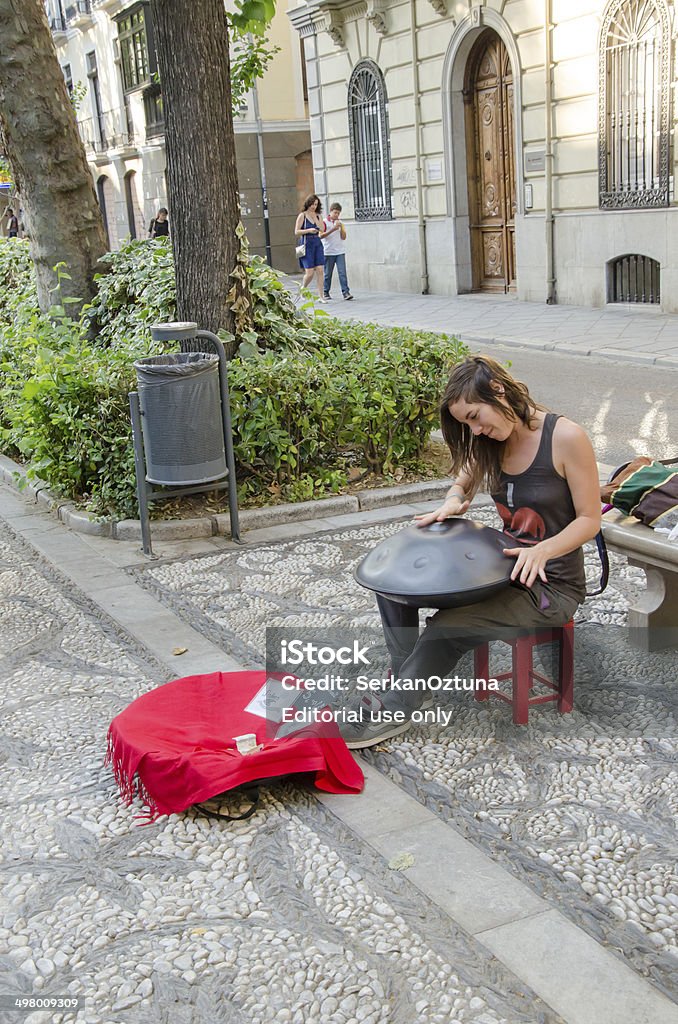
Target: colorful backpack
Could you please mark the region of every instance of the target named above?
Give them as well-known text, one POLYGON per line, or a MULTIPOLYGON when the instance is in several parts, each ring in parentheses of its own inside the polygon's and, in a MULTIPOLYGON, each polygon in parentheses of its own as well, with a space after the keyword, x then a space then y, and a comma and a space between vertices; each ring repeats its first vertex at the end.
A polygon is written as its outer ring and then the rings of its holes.
POLYGON ((674 528, 678 523, 678 459, 654 460, 644 457, 639 457, 615 470, 607 484, 601 490, 601 499, 607 503, 608 508, 613 507, 651 527, 674 528))

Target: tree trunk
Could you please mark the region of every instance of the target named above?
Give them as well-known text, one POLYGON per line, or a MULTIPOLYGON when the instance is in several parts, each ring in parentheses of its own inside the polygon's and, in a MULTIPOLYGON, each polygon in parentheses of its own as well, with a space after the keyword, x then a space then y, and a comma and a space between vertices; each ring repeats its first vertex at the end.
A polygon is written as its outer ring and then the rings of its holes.
MULTIPOLYGON (((55 51, 42 0, 0 0, 0 130, 16 184, 22 198, 24 220, 36 269, 39 302, 43 312, 66 295, 88 302, 95 292, 93 279, 99 258, 107 251, 106 236, 90 172, 63 76, 55 51), (62 281, 60 294, 56 294, 57 278, 54 266, 64 261, 71 279, 62 281)), ((79 303, 66 307, 73 316, 79 311, 79 303)))
POLYGON ((236 231, 240 217, 231 98, 228 25, 223 0, 153 0, 152 8, 164 109, 170 222, 176 274, 178 319, 198 322, 199 327, 216 332, 221 328, 235 334, 235 313, 245 310, 248 302, 245 278, 233 278, 233 270, 240 274, 243 268, 237 262, 239 243, 236 231))

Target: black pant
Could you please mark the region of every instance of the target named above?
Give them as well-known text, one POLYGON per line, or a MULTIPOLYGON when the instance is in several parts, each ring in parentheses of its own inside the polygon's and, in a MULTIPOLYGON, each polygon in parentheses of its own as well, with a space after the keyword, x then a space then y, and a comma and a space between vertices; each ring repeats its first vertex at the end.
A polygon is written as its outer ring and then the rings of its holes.
MULTIPOLYGON (((400 678, 429 678, 433 676, 450 676, 462 655, 483 643, 493 640, 511 640, 522 633, 541 628, 562 626, 571 618, 579 605, 577 600, 537 581, 531 589, 516 585, 511 585, 493 596, 475 604, 440 610, 427 619, 424 631, 419 631, 419 609, 376 595, 386 643, 390 656, 393 675, 400 678)), ((413 708, 420 706, 425 694, 418 690, 398 692, 397 703, 413 708)))

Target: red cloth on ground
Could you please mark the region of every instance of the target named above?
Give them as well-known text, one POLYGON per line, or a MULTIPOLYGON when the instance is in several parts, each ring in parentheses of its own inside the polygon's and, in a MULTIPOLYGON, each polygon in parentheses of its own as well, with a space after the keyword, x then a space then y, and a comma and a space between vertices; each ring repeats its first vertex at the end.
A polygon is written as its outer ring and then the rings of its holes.
POLYGON ((120 792, 128 803, 138 794, 148 807, 151 820, 161 814, 176 813, 237 786, 272 776, 312 772, 316 788, 333 793, 359 793, 365 783, 362 771, 349 752, 334 723, 317 731, 306 730, 278 740, 271 739, 272 723, 243 710, 268 679, 265 670, 234 673, 215 673, 182 678, 161 686, 140 697, 113 719, 108 731, 107 763, 111 764, 120 792), (238 752, 233 737, 253 732, 263 749, 244 755, 238 752))

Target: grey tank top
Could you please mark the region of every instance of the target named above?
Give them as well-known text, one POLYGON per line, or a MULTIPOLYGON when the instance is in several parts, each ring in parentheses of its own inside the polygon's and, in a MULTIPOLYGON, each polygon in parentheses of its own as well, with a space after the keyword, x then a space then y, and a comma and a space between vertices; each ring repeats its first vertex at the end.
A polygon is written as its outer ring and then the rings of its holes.
MULTIPOLYGON (((529 546, 556 535, 577 517, 567 480, 555 470, 552 454, 552 441, 554 428, 559 416, 548 412, 544 420, 539 448, 531 465, 521 474, 508 474, 501 471, 499 488, 492 496, 503 524, 504 532, 514 538, 518 545, 529 546)), ((548 581, 554 588, 581 601, 585 599, 586 589, 583 552, 580 548, 570 553, 548 561, 545 568, 548 581)))

